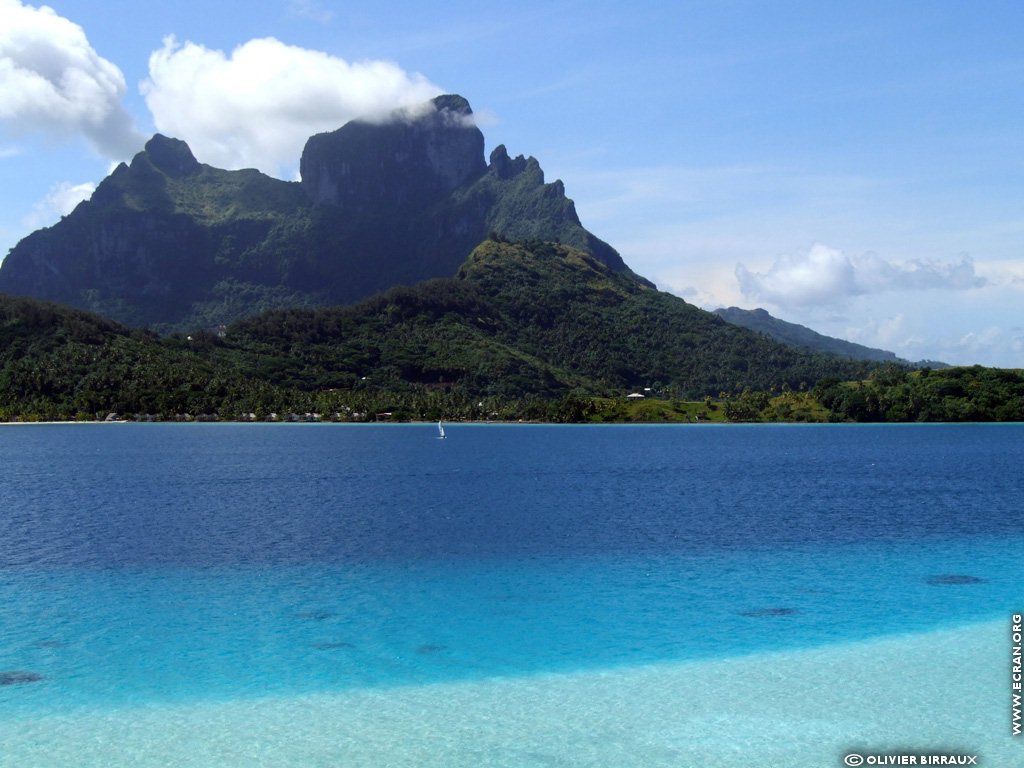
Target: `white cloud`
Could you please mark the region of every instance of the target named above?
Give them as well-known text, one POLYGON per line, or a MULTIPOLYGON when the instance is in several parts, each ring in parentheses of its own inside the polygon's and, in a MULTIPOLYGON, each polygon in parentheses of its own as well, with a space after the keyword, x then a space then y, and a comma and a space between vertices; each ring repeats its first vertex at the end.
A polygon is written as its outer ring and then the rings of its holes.
POLYGON ((990 366, 1010 368, 1024 368, 1024 333, 1020 327, 995 325, 991 325, 964 332, 958 336, 955 329, 950 329, 931 341, 931 346, 926 357, 956 364, 965 365, 977 364, 990 366))
POLYGON ((1019 289, 1024 286, 1024 261, 1016 260, 1014 261, 986 261, 978 263, 979 272, 985 277, 988 285, 995 286, 1006 286, 1019 289))
POLYGON ((421 75, 408 73, 390 61, 370 61, 351 63, 325 53, 291 46, 272 38, 254 39, 234 49, 230 55, 190 42, 180 44, 171 36, 149 59, 149 78, 141 86, 159 132, 187 141, 200 161, 227 168, 255 167, 274 176, 291 178, 298 163, 305 140, 314 133, 335 129, 355 117, 385 113, 396 108, 424 102, 442 91, 421 75))
POLYGON ((931 260, 914 260, 902 263, 892 263, 872 253, 850 258, 841 251, 816 243, 807 253, 799 256, 783 256, 777 259, 766 272, 757 273, 747 269, 741 262, 734 271, 742 293, 749 298, 782 306, 800 306, 834 304, 855 296, 894 291, 916 291, 933 289, 964 290, 985 286, 986 280, 976 274, 973 261, 965 255, 957 262, 944 263, 931 260))
POLYGON ((18 0, 0 0, 0 111, 0 122, 17 134, 40 132, 63 138, 83 135, 103 157, 122 159, 138 149, 143 142, 122 102, 126 89, 124 77, 118 67, 99 56, 91 46, 82 28, 49 8, 24 5, 18 0))
POLYGON ((988 350, 998 341, 1000 341, 1004 334, 1001 328, 994 325, 976 332, 972 331, 964 335, 959 342, 959 346, 964 349, 974 352, 988 350))
POLYGON ((878 319, 869 316, 856 325, 847 326, 843 333, 838 334, 840 338, 874 347, 892 351, 903 357, 915 357, 915 351, 926 344, 926 340, 913 329, 903 313, 878 319))
POLYGON ((485 108, 480 110, 474 109, 473 116, 473 124, 479 128, 488 128, 497 126, 501 124, 501 120, 498 114, 485 108))
POLYGON ((944 263, 934 260, 913 260, 901 265, 889 263, 872 252, 853 259, 859 289, 864 293, 874 293, 892 290, 966 290, 983 287, 988 281, 976 274, 973 260, 967 256, 962 256, 959 261, 944 263))
POLYGON ((53 185, 46 196, 34 205, 32 210, 24 219, 22 223, 27 229, 34 229, 51 224, 58 218, 70 214, 80 202, 89 198, 95 190, 96 185, 90 182, 75 184, 65 181, 53 185))
POLYGON ((807 254, 797 257, 785 256, 778 258, 766 273, 755 273, 748 270, 742 263, 737 265, 735 273, 743 295, 783 306, 791 304, 803 305, 831 303, 857 293, 854 267, 850 260, 841 252, 816 243, 807 254))

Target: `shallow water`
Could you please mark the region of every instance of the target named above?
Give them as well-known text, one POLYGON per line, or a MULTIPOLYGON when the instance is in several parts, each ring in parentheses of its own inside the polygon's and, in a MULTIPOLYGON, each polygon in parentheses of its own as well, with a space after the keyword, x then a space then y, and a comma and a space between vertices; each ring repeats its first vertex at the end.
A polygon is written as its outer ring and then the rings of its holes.
POLYGON ((603 675, 619 670, 818 647, 1003 619, 1019 608, 1019 573, 1024 554, 1023 426, 605 427, 451 426, 443 442, 432 425, 74 425, 0 429, 0 463, 5 473, 0 521, 0 671, 39 677, 0 686, 0 722, 72 714, 79 717, 156 707, 195 707, 323 695, 367 695, 500 678, 526 685, 546 675, 603 675))
POLYGON ((48 768, 255 766, 438 768, 613 766, 620 768, 742 768, 753 764, 802 768, 841 765, 844 755, 952 754, 977 756, 986 768, 1017 768, 1022 745, 1009 735, 1006 684, 1007 621, 999 621, 971 627, 787 652, 566 674, 551 674, 224 701, 154 704, 0 720, 0 741, 9 764, 48 768))

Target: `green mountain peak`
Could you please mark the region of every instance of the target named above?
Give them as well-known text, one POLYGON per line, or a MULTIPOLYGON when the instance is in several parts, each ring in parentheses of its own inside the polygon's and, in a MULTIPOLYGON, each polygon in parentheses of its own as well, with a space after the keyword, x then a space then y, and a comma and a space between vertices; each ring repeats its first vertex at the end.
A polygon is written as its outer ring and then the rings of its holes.
POLYGON ((200 172, 202 167, 196 159, 188 145, 184 141, 166 137, 160 134, 155 134, 145 145, 145 153, 154 167, 171 177, 178 178, 194 175, 200 172))
POLYGON ((254 170, 227 171, 199 163, 185 142, 157 134, 129 164, 119 166, 85 203, 54 226, 32 233, 17 245, 0 267, 0 291, 55 301, 86 309, 125 323, 164 331, 216 326, 272 308, 347 304, 391 287, 454 274, 475 246, 492 234, 511 240, 556 240, 585 251, 616 271, 632 275, 616 251, 584 228, 560 181, 547 183, 535 158, 510 158, 503 147, 484 160, 484 137, 473 121, 469 101, 458 95, 443 95, 415 108, 398 110, 381 119, 354 120, 334 131, 310 137, 302 153, 300 182, 279 181, 254 170))

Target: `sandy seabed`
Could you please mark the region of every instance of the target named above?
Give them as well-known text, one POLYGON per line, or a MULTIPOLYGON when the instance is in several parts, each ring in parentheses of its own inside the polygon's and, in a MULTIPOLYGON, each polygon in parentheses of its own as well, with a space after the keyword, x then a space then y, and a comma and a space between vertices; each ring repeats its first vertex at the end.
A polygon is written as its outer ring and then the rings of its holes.
POLYGON ((842 766, 845 755, 972 755, 986 768, 1024 766, 1024 737, 1010 736, 1010 619, 1006 621, 821 648, 688 663, 661 664, 623 669, 235 701, 161 705, 0 721, 0 764, 6 766, 106 768, 267 766, 409 768, 608 766, 688 768, 842 766))

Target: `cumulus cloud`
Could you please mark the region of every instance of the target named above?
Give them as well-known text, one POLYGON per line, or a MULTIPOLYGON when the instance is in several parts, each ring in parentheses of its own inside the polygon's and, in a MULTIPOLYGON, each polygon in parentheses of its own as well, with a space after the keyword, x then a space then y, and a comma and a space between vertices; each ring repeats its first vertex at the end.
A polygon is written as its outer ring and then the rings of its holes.
POLYGON ((903 263, 892 263, 872 253, 850 257, 841 251, 816 243, 805 255, 779 257, 765 273, 755 273, 739 263, 734 271, 741 290, 746 297, 782 306, 835 304, 855 296, 893 291, 913 291, 934 289, 966 290, 986 285, 986 280, 976 274, 973 261, 964 255, 959 261, 946 263, 928 260, 915 260, 903 263))
POLYGON ((898 313, 892 316, 878 318, 870 317, 863 319, 857 324, 846 327, 841 337, 854 342, 893 351, 904 357, 914 357, 913 351, 927 342, 911 325, 904 314, 898 313))
POLYGON ((972 363, 1017 368, 1024 367, 1024 331, 1019 327, 990 326, 976 331, 969 331, 953 343, 948 344, 948 355, 949 359, 972 363))
POLYGON ((1001 328, 995 326, 991 326, 980 331, 974 332, 969 332, 962 337, 959 342, 960 346, 971 351, 986 350, 990 348, 994 343, 1002 337, 1004 333, 1001 328))
POLYGON ((255 167, 272 175, 288 177, 298 164, 304 142, 311 134, 334 129, 356 117, 378 114, 433 98, 442 91, 421 75, 408 73, 390 61, 370 61, 351 63, 325 53, 291 46, 272 38, 254 39, 234 49, 230 55, 190 42, 181 43, 169 36, 149 60, 149 77, 141 86, 158 131, 187 141, 200 161, 227 168, 255 167))
POLYGON ((19 0, 0 0, 0 111, 0 122, 16 134, 41 132, 62 138, 84 136, 100 155, 114 159, 127 157, 141 146, 142 140, 122 102, 126 89, 124 77, 118 67, 100 56, 90 45, 83 28, 45 6, 38 8, 22 4, 19 0))
POLYGON ((33 209, 25 218, 22 223, 27 229, 33 229, 51 224, 55 220, 72 212, 79 203, 89 198, 95 190, 96 185, 90 182, 76 184, 64 181, 53 185, 45 197, 34 205, 33 209))

